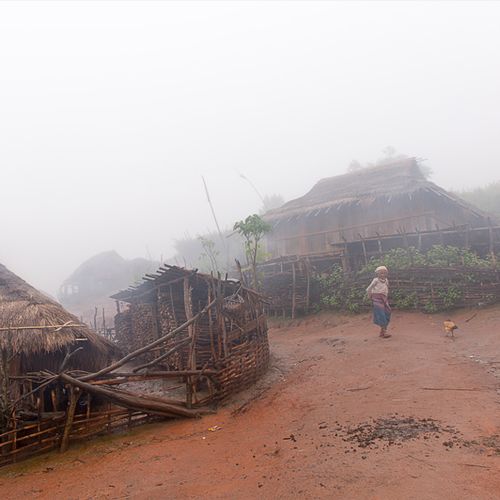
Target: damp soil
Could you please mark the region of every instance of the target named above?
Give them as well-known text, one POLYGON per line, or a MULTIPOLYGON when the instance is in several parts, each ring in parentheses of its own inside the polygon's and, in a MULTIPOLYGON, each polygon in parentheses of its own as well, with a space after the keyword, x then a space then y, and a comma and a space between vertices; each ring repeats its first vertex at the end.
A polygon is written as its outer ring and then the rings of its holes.
POLYGON ((144 426, 128 434, 89 441, 61 455, 56 453, 0 469, 0 498, 13 499, 22 498, 55 500, 146 499, 373 499, 497 499, 500 488, 500 358, 500 307, 480 310, 469 323, 464 322, 476 311, 462 311, 452 314, 460 329, 455 340, 444 337, 441 316, 394 312, 391 339, 380 339, 368 315, 341 317, 324 315, 288 322, 276 322, 270 332, 272 363, 268 374, 249 390, 240 394, 215 414, 196 420, 176 420, 144 426))

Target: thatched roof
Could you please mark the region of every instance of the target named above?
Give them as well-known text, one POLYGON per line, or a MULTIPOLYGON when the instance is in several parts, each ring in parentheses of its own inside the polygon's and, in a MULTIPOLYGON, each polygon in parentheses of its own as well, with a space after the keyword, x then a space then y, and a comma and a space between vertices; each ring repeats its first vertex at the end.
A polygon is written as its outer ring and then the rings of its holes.
POLYGON ((266 213, 265 218, 270 221, 298 215, 314 213, 323 210, 346 208, 354 204, 368 207, 377 200, 384 199, 391 201, 403 196, 407 197, 424 191, 446 198, 448 202, 456 204, 473 212, 478 217, 488 217, 482 211, 470 205, 458 197, 448 192, 426 179, 422 173, 416 159, 410 158, 390 163, 320 180, 307 194, 266 213))
POLYGON ((77 326, 63 328, 59 330, 51 328, 43 329, 31 329, 0 331, 0 349, 10 348, 15 353, 30 355, 49 353, 63 349, 75 344, 82 343, 96 355, 106 355, 115 349, 114 345, 79 322, 77 318, 66 310, 59 304, 34 288, 19 277, 0 264, 0 328, 63 325, 69 322, 77 326), (81 342, 77 339, 87 339, 81 342))

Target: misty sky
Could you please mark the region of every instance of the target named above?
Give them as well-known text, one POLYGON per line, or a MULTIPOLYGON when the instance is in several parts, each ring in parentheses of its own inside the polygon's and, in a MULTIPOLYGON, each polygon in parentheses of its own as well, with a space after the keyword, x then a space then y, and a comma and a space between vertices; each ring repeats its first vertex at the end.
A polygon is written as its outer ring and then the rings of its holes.
POLYGON ((434 181, 446 188, 472 187, 500 179, 500 58, 499 3, 433 2, 418 3, 236 2, 40 2, 0 2, 0 215, 0 261, 41 289, 55 293, 60 282, 85 259, 100 251, 114 249, 125 257, 148 256, 157 259, 172 256, 174 239, 214 229, 200 176, 206 178, 221 224, 227 226, 259 209, 260 199, 238 173, 248 176, 263 194, 279 193, 288 199, 304 194, 319 178, 343 173, 351 160, 375 161, 388 144, 403 153, 428 159, 434 181))

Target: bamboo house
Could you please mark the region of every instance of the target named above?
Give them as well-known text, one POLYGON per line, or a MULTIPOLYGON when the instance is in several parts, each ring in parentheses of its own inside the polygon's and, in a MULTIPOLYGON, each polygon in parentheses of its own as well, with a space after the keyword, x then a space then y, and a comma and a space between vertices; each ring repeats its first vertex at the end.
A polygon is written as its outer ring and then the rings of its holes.
POLYGON ((349 242, 383 238, 392 235, 428 232, 466 227, 470 228, 489 227, 492 222, 491 216, 472 206, 463 200, 426 179, 415 159, 411 158, 320 180, 307 194, 265 214, 265 218, 272 226, 272 230, 266 237, 267 250, 272 259, 289 256, 307 256, 314 257, 333 253, 335 247, 344 245, 349 242))
POLYGON ((152 369, 185 377, 185 395, 187 408, 198 407, 222 400, 231 394, 252 384, 266 371, 269 360, 269 350, 266 318, 261 297, 254 291, 247 288, 238 281, 218 278, 182 268, 166 265, 159 268, 157 274, 147 275, 140 285, 118 293, 113 296, 119 303, 127 303, 127 309, 119 311, 115 319, 117 341, 124 351, 141 350, 170 335, 168 339, 156 348, 143 352, 140 366, 135 366, 134 371, 147 373, 152 369))

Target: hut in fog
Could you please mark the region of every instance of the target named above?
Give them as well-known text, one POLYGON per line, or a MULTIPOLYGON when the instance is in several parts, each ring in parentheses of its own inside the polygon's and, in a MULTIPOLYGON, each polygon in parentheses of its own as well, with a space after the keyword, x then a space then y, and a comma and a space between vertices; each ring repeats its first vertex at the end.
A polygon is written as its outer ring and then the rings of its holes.
POLYGON ((68 312, 59 304, 27 283, 0 263, 0 348, 3 352, 10 349, 18 371, 22 373, 44 369, 56 371, 68 351, 81 347, 83 348, 71 358, 70 365, 83 370, 95 370, 105 365, 109 360, 112 352, 116 350, 115 346, 80 323, 76 317, 68 312))
POLYGON ((112 327, 114 314, 114 302, 108 298, 115 291, 125 288, 129 283, 140 280, 143 275, 156 269, 159 264, 142 258, 125 259, 114 251, 107 251, 95 255, 81 264, 62 284, 57 294, 57 298, 63 306, 84 320, 88 324, 93 324, 95 330, 105 331, 105 326, 112 327), (100 314, 96 315, 95 307, 99 309, 100 314), (104 312, 104 318, 101 317, 102 308, 104 312))
POLYGON ((13 399, 33 388, 21 377, 31 372, 47 371, 57 373, 67 354, 81 348, 67 361, 68 368, 93 371, 105 366, 117 349, 112 344, 83 325, 79 324, 78 319, 69 313, 59 304, 34 288, 0 264, 0 381, 3 389, 2 394, 3 406, 9 406, 8 398, 13 399))
POLYGON ((487 227, 491 222, 488 215, 426 179, 422 173, 415 158, 400 161, 320 180, 307 194, 267 213, 264 218, 273 226, 266 239, 268 253, 274 258, 285 256, 311 256, 331 253, 334 246, 348 242, 397 234, 439 230, 462 227, 487 227))

